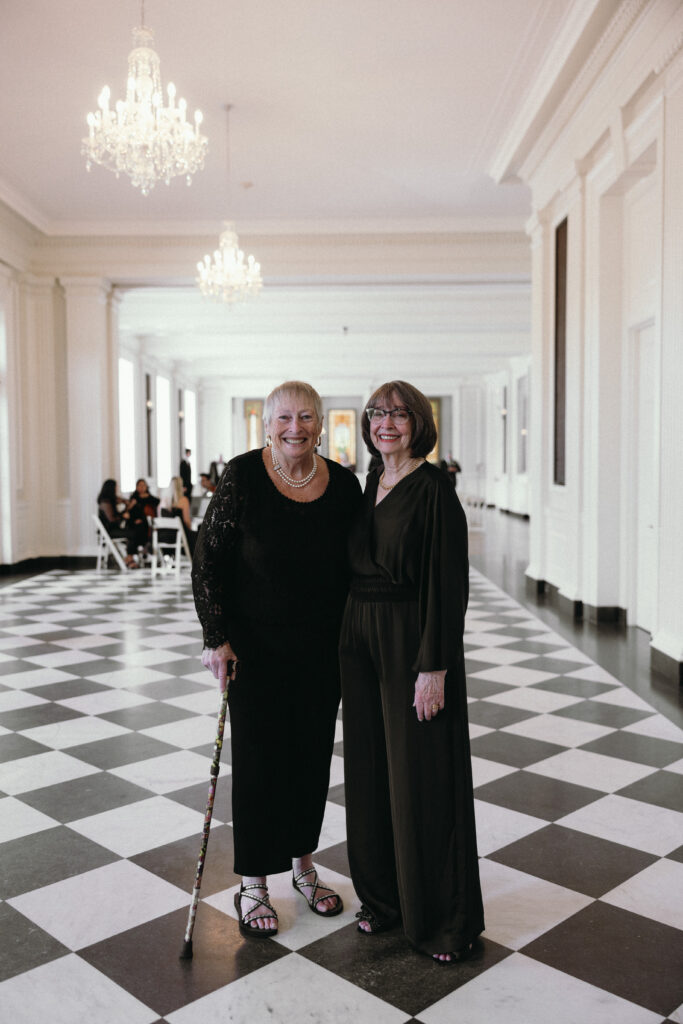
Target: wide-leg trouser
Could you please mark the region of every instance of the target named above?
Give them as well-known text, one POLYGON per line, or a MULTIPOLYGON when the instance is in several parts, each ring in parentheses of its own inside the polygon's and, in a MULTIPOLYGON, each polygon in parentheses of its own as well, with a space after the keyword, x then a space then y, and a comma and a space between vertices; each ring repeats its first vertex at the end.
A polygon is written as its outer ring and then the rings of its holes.
POLYGON ((352 878, 359 897, 382 924, 402 921, 406 936, 417 949, 429 953, 459 950, 481 933, 484 925, 477 853, 464 671, 464 665, 448 666, 445 689, 445 708, 431 722, 419 722, 413 705, 416 674, 412 669, 419 643, 416 601, 362 601, 352 595, 347 602, 340 643, 348 852, 352 878))
POLYGON ((292 637, 292 630, 269 626, 266 636, 260 626, 240 627, 231 643, 239 658, 236 677, 229 689, 232 762, 232 796, 235 874, 258 876, 290 870, 292 859, 314 851, 318 845, 325 809, 340 692, 337 653, 337 635, 292 637))

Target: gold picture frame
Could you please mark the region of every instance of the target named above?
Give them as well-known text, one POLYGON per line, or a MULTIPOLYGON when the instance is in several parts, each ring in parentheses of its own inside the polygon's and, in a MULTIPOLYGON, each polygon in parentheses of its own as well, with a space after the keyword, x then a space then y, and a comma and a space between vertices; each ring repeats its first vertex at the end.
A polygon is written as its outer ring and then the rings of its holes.
POLYGON ((357 463, 356 440, 357 431, 356 426, 357 415, 356 409, 330 409, 327 414, 328 454, 329 459, 354 471, 357 463))
POLYGON ((264 443, 263 418, 263 400, 244 400, 244 413, 246 436, 246 450, 250 450, 263 447, 264 443))

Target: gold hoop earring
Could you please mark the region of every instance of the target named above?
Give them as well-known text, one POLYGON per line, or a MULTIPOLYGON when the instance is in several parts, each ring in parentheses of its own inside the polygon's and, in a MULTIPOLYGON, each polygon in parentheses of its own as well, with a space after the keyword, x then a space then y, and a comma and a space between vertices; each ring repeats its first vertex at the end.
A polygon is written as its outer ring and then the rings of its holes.
POLYGON ((266 444, 268 447, 272 447, 272 437, 270 434, 266 434, 265 440, 266 444))

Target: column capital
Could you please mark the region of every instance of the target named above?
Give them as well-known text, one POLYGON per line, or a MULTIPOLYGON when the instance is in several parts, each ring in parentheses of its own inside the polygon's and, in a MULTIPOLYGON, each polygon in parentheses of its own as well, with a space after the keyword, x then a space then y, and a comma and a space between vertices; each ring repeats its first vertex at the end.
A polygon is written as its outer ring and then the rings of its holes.
POLYGON ((104 304, 110 295, 112 288, 111 282, 107 279, 96 277, 66 275, 59 277, 59 282, 67 297, 98 297, 104 304))

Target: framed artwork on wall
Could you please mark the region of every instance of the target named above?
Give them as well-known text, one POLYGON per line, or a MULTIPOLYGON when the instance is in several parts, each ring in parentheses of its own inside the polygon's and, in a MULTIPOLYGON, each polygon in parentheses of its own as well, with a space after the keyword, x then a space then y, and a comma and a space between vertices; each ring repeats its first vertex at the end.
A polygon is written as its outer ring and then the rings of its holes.
POLYGON ((357 459, 356 450, 356 409, 329 409, 327 414, 328 422, 329 458, 355 472, 357 459))
POLYGON ((441 398, 431 398, 429 399, 437 431, 437 441, 435 446, 431 452, 427 456, 427 461, 438 465, 440 458, 440 446, 441 414, 441 398))
POLYGON ((246 450, 250 450, 263 447, 264 443, 263 430, 263 400, 244 400, 244 412, 246 431, 246 450))

